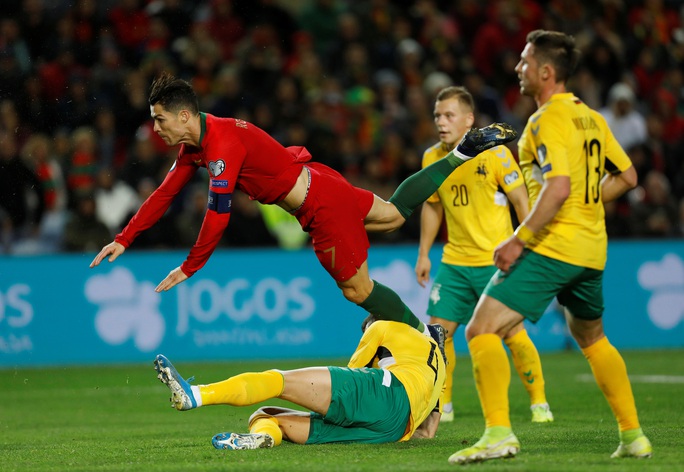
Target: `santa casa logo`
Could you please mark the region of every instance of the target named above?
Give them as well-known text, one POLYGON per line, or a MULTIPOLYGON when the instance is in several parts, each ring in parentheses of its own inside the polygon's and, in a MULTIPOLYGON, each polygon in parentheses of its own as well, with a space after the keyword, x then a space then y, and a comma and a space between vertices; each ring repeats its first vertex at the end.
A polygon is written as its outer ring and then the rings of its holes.
POLYGON ((224 161, 220 159, 221 160, 213 161, 209 162, 208 168, 210 173, 213 177, 217 177, 223 173, 226 167, 225 163, 224 161))

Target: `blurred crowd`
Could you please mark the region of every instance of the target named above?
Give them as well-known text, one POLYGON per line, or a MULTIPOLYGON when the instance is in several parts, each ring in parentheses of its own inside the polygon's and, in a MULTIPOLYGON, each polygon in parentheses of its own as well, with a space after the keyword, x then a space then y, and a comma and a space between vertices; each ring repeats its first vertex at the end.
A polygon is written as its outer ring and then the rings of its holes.
MULTIPOLYGON (((451 84, 466 85, 476 100, 477 126, 505 120, 521 131, 536 104, 520 94, 514 69, 529 31, 539 28, 558 30, 574 35, 584 56, 569 88, 606 118, 639 172, 640 186, 606 208, 608 233, 613 238, 660 238, 684 236, 684 9, 675 0, 444 0, 297 0, 3 0, 0 12, 0 253, 22 254, 97 250, 119 232, 142 202, 164 178, 178 150, 166 147, 152 130, 147 95, 149 84, 164 69, 191 82, 198 94, 201 111, 240 118, 260 126, 284 145, 305 145, 316 159, 340 171, 351 181, 387 198, 402 179, 419 169, 423 151, 438 140, 431 113, 436 92, 451 84)), ((223 246, 294 246, 306 244, 287 219, 237 193, 223 246)), ((206 206, 206 173, 199 172, 196 181, 180 195, 158 225, 141 235, 133 248, 186 248, 194 243, 206 206)), ((417 242, 419 219, 415 214, 399 233, 377 238, 389 242, 417 242)))

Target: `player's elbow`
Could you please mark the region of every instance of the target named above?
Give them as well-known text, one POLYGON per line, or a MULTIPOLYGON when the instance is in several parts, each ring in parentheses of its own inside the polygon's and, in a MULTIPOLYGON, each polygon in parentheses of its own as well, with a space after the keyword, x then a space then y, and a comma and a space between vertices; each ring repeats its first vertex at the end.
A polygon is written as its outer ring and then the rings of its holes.
POLYGON ((547 194, 561 206, 570 195, 571 191, 571 183, 569 178, 564 176, 560 177, 555 177, 547 181, 547 188, 544 193, 547 194))
POLYGON ((632 189, 636 187, 638 183, 638 175, 634 167, 632 165, 630 168, 620 174, 620 178, 626 185, 628 190, 632 189))

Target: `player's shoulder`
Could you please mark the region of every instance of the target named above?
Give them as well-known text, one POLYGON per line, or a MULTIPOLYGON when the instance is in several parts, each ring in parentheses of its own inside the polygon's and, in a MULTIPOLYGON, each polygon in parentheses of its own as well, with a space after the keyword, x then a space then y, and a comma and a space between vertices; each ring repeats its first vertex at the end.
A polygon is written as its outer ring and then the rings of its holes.
POLYGON ((423 156, 423 161, 429 161, 431 162, 443 157, 442 154, 446 155, 446 152, 443 150, 441 142, 438 142, 433 145, 429 147, 424 151, 423 156))
POLYGON ((607 128, 608 126, 606 118, 603 114, 598 111, 588 107, 590 116, 591 116, 594 121, 602 128, 607 128))
POLYGON ((512 152, 507 146, 503 145, 499 145, 486 150, 479 155, 485 157, 490 160, 494 161, 503 159, 512 158, 513 156, 512 152))
POLYGON ((423 152, 423 167, 424 167, 442 158, 449 153, 443 149, 441 141, 434 144, 428 148, 423 152))

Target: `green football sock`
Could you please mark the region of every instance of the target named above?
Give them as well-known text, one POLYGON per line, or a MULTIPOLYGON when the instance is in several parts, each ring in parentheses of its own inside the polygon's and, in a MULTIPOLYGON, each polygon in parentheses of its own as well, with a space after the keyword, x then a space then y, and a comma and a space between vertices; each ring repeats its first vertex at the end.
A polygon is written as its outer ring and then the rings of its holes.
POLYGON ((394 193, 389 199, 389 202, 393 203, 401 215, 407 220, 415 209, 419 206, 437 190, 451 173, 459 166, 465 162, 451 152, 444 158, 439 160, 410 176, 400 184, 394 193))
POLYGON ((375 316, 376 319, 402 322, 411 326, 422 332, 425 331, 424 325, 411 311, 396 293, 391 289, 374 280, 374 287, 370 294, 359 306, 375 316))

